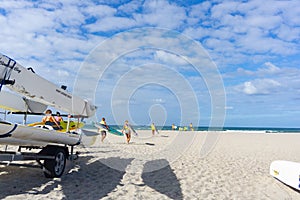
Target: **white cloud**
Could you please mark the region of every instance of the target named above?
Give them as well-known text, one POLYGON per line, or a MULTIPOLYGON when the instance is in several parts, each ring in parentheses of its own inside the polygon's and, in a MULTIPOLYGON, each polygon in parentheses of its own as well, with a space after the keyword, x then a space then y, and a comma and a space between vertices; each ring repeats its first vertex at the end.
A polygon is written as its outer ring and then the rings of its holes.
POLYGON ((280 89, 281 84, 278 81, 270 79, 254 79, 256 80, 244 82, 243 84, 236 87, 237 90, 249 95, 272 94, 280 89))
MULTIPOLYGON (((300 75, 299 67, 300 9, 298 0, 280 1, 266 0, 263 4, 260 0, 244 1, 207 1, 191 6, 185 3, 185 7, 167 0, 159 1, 155 0, 118 2, 67 0, 62 2, 50 1, 37 1, 39 2, 3 0, 1 4, 0 22, 1 26, 0 36, 1 40, 0 44, 1 52, 15 59, 26 67, 32 66, 36 72, 50 80, 59 84, 71 85, 82 62, 88 53, 101 42, 115 33, 137 27, 150 26, 174 29, 182 32, 200 42, 207 48, 210 55, 226 76, 226 84, 231 85, 239 92, 246 94, 283 94, 289 98, 299 95, 300 75), (229 70, 234 72, 228 74, 229 70)), ((171 64, 177 67, 185 65, 185 60, 162 50, 152 54, 153 57, 135 54, 131 59, 129 55, 127 62, 134 61, 131 65, 138 66, 152 61, 171 64)), ((125 44, 128 48, 136 46, 138 39, 125 43, 116 43, 101 52, 103 57, 113 57, 114 50, 125 48, 119 44, 125 44)), ((113 68, 105 78, 115 78, 120 76, 113 68)), ((165 40, 164 48, 174 48, 174 40, 165 40)), ((181 45, 182 50, 190 51, 181 45)), ((130 70, 128 66, 122 72, 130 70)), ((92 63, 89 68, 93 69, 94 65, 92 63)), ((97 77, 97 71, 92 75, 97 77)), ((147 38, 151 41, 156 38, 147 38)), ((187 78, 190 82, 192 77, 187 78)), ((198 83, 193 81, 193 85, 198 83)))
POLYGON ((188 27, 184 30, 184 34, 185 34, 190 37, 195 39, 204 38, 210 36, 212 34, 212 30, 207 28, 199 27, 188 27))
POLYGON ((110 17, 115 15, 117 11, 117 9, 106 5, 94 5, 90 4, 92 5, 87 5, 87 7, 81 9, 84 14, 89 17, 95 17, 95 20, 100 19, 104 17, 110 17))
POLYGON ((32 3, 27 1, 17 0, 5 0, 7 1, 2 1, 1 3, 1 7, 4 9, 9 9, 9 11, 7 12, 9 12, 13 9, 17 9, 27 7, 31 7, 32 5, 32 3))
POLYGON ((300 93, 299 84, 300 86, 300 69, 296 68, 286 67, 279 67, 274 64, 270 62, 266 62, 262 67, 255 70, 248 70, 240 68, 234 73, 225 74, 226 79, 224 83, 229 84, 236 83, 231 86, 227 86, 226 90, 228 102, 236 108, 235 110, 240 109, 247 110, 247 103, 251 104, 255 107, 256 102, 259 102, 259 106, 266 107, 275 107, 282 102, 291 102, 290 105, 285 105, 280 108, 282 112, 284 112, 289 109, 291 105, 297 104, 297 100, 300 93), (249 99, 248 95, 253 96, 249 99))
POLYGON ((138 11, 138 10, 142 5, 141 6, 142 2, 139 0, 131 0, 133 1, 129 1, 129 2, 118 7, 118 10, 122 12, 127 14, 130 13, 134 13, 138 11))
POLYGON ((223 52, 230 52, 235 51, 234 48, 235 48, 232 43, 227 40, 220 39, 214 38, 209 38, 211 39, 207 39, 204 43, 204 45, 210 49, 211 49, 215 50, 217 46, 218 47, 223 47, 220 49, 215 51, 219 51, 221 50, 223 52))
MULTIPOLYGON (((186 18, 186 12, 184 8, 171 4, 167 1, 145 1, 142 5, 139 1, 134 1, 120 6, 116 9, 109 7, 105 8, 105 10, 109 10, 111 12, 105 12, 108 14, 101 16, 93 14, 99 18, 96 23, 90 24, 85 26, 89 31, 94 32, 100 32, 121 30, 128 29, 135 27, 148 26, 156 26, 166 28, 177 28, 181 26, 186 18), (118 15, 121 13, 126 13, 126 17, 118 15)), ((99 12, 101 12, 101 8, 99 12)))
POLYGON ((259 74, 264 74, 262 75, 267 74, 276 74, 281 72, 281 69, 270 62, 266 62, 265 65, 267 68, 259 68, 258 71, 259 74))
POLYGON ((212 18, 220 19, 229 13, 236 12, 237 8, 237 6, 241 3, 230 1, 226 1, 228 2, 224 2, 214 5, 211 9, 211 14, 212 18))
POLYGON ((137 13, 133 15, 135 20, 140 24, 142 24, 146 26, 155 26, 159 27, 175 29, 181 27, 179 26, 183 25, 185 19, 187 18, 185 9, 182 7, 177 6, 174 4, 172 4, 167 1, 161 1, 156 0, 152 1, 145 1, 144 5, 143 6, 143 13, 137 13))
POLYGON ((237 68, 236 72, 231 73, 227 73, 223 76, 229 78, 237 78, 243 76, 262 77, 273 77, 273 78, 283 77, 287 74, 291 74, 289 73, 293 70, 292 69, 284 68, 277 67, 277 66, 270 62, 265 62, 262 67, 255 69, 257 70, 252 70, 246 69, 241 67, 237 68))
POLYGON ((187 65, 187 58, 185 57, 181 57, 165 51, 159 50, 155 52, 155 54, 154 59, 158 61, 160 63, 166 63, 170 65, 174 65, 178 66, 187 65))
MULTIPOLYGON (((206 17, 207 12, 211 7, 212 2, 208 1, 204 1, 204 2, 191 6, 191 7, 188 13, 189 19, 189 21, 191 17, 193 22, 194 21, 195 22, 194 19, 198 21, 200 19, 205 19, 206 17)), ((194 25, 194 23, 192 24, 189 25, 194 25)))
POLYGON ((299 31, 294 21, 299 17, 299 11, 296 0, 290 1, 267 1, 263 4, 259 1, 249 1, 245 2, 231 1, 226 1, 222 2, 218 1, 214 4, 206 4, 202 6, 202 3, 194 7, 201 11, 197 11, 193 9, 187 14, 191 19, 189 22, 192 26, 185 29, 185 33, 193 38, 199 39, 203 42, 204 47, 208 47, 213 58, 219 65, 234 64, 242 63, 249 60, 249 52, 255 63, 257 57, 262 60, 268 59, 271 54, 281 56, 296 55, 300 52, 297 38, 300 37, 299 31))
POLYGON ((281 24, 279 28, 278 29, 274 31, 279 38, 284 41, 292 42, 295 41, 295 42, 299 39, 300 35, 300 28, 298 27, 294 27, 288 26, 285 24, 281 24))
POLYGON ((260 1, 242 2, 218 2, 214 4, 210 2, 205 2, 189 7, 182 7, 167 1, 148 1, 142 2, 134 1, 114 7, 106 5, 96 4, 91 1, 83 2, 66 1, 62 3, 50 2, 45 1, 33 7, 33 3, 4 1, 1 5, 8 12, 7 16, 0 16, 2 27, 2 35, 10 45, 7 52, 13 52, 16 47, 24 58, 27 51, 30 55, 50 55, 54 52, 66 53, 73 52, 80 48, 85 53, 95 45, 95 41, 103 41, 89 32, 100 32, 124 30, 130 28, 142 26, 154 26, 183 29, 186 34, 194 38, 205 39, 204 44, 211 49, 210 53, 216 61, 223 64, 230 63, 241 63, 248 57, 244 54, 248 52, 258 53, 266 53, 271 52, 275 54, 285 55, 296 54, 299 50, 296 44, 287 42, 299 39, 299 30, 291 25, 297 22, 292 20, 299 15, 295 1, 289 1, 289 4, 282 2, 273 2, 266 6, 262 5, 260 1), (279 37, 270 37, 269 33, 279 37))
POLYGON ((252 82, 245 82, 243 85, 242 91, 247 94, 256 94, 258 93, 258 89, 254 86, 252 82))
POLYGON ((279 16, 265 16, 261 15, 263 16, 252 16, 248 18, 246 22, 248 25, 264 29, 271 29, 276 28, 278 24, 282 23, 282 18, 279 16))
POLYGON ((121 29, 128 29, 133 27, 137 24, 135 20, 123 17, 106 17, 102 19, 97 21, 96 23, 85 26, 92 32, 98 32, 113 31, 121 29))

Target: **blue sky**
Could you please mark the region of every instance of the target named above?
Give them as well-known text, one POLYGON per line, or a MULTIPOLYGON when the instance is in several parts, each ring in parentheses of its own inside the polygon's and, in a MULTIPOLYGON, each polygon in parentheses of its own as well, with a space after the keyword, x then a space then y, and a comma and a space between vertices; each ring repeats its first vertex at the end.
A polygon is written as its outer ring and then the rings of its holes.
MULTIPOLYGON (((198 43, 204 48, 220 73, 226 94, 226 106, 222 109, 226 110, 225 126, 300 127, 300 67, 300 8, 298 0, 275 1, 273 0, 229 1, 156 1, 152 0, 138 1, 86 1, 67 0, 63 1, 11 1, 2 0, 0 4, 0 44, 1 52, 13 58, 26 67, 32 66, 38 74, 59 85, 68 85, 71 92, 83 62, 107 40, 125 32, 140 28, 149 27, 173 30, 198 43)), ((164 121, 168 124, 174 123, 178 124, 191 122, 201 125, 207 125, 211 122, 212 110, 211 96, 216 93, 205 86, 205 79, 198 74, 197 70, 186 61, 184 56, 169 52, 173 47, 166 42, 164 49, 149 49, 129 52, 113 61, 98 80, 93 100, 99 108, 97 112, 98 118, 105 116, 110 122, 116 122, 119 114, 111 107, 117 103, 122 103, 118 96, 114 96, 119 84, 130 71, 139 75, 138 69, 146 70, 152 67, 162 72, 169 66, 170 73, 163 75, 153 72, 154 82, 163 77, 176 85, 173 90, 168 81, 155 84, 140 85, 127 102, 131 115, 130 119, 138 124, 148 124, 152 121, 164 121), (188 91, 182 96, 188 96, 189 92, 187 88, 191 88, 191 107, 182 109, 187 100, 181 97, 180 91, 188 91), (188 84, 182 84, 175 82, 182 79, 188 84), (174 72, 174 77, 167 76, 174 72), (184 114, 184 120, 180 119, 184 114), (198 106, 194 106, 195 101, 198 106)), ((101 54, 102 58, 107 54, 113 54, 120 46, 114 45, 101 54)), ((128 86, 139 81, 124 83, 128 86)), ((134 77, 143 79, 143 75, 134 77)), ((88 82, 84 83, 88 88, 88 82)))

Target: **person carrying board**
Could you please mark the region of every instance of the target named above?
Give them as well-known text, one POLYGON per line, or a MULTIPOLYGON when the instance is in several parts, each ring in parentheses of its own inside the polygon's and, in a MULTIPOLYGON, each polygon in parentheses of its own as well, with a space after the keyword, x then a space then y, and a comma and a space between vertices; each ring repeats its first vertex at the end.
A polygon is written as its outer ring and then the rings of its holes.
POLYGON ((129 120, 126 120, 123 126, 122 132, 124 135, 124 131, 125 132, 127 144, 129 144, 131 138, 131 134, 130 125, 128 121, 129 120))
MULTIPOLYGON (((101 141, 103 144, 104 139, 105 139, 107 134, 105 130, 101 130, 101 134, 102 136, 101 141)), ((105 118, 103 117, 100 123, 100 124, 104 125, 107 129, 108 131, 109 128, 106 123, 105 118)))

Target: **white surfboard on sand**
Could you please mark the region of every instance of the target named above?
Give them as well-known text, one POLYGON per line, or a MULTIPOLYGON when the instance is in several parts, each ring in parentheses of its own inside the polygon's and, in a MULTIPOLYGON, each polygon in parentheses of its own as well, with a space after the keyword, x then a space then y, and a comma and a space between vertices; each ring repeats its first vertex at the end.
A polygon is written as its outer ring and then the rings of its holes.
POLYGON ((51 106, 59 110, 65 111, 70 114, 77 115, 85 117, 90 117, 94 115, 96 111, 96 107, 88 101, 73 95, 69 93, 65 90, 52 83, 36 74, 32 68, 26 68, 22 66, 12 59, 4 55, 0 54, 0 87, 4 85, 11 90, 40 103, 51 106))
POLYGON ((300 190, 300 163, 289 161, 279 160, 275 160, 277 161, 273 161, 270 166, 270 174, 277 179, 287 185, 297 190, 300 190))

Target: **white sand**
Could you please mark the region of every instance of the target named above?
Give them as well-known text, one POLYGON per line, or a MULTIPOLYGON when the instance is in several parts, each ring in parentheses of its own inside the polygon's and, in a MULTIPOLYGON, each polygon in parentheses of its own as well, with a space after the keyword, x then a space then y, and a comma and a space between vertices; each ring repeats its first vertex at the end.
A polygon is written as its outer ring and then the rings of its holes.
POLYGON ((200 149, 208 132, 197 132, 194 139, 192 132, 184 132, 178 136, 178 132, 164 131, 154 137, 150 137, 149 131, 143 131, 140 136, 146 133, 148 138, 140 139, 133 137, 131 145, 125 144, 125 138, 109 134, 103 144, 97 137, 95 144, 89 148, 79 147, 75 149, 81 153, 80 158, 73 163, 69 163, 66 172, 61 178, 51 179, 46 179, 40 169, 10 166, 0 166, 0 199, 300 199, 300 194, 279 182, 269 175, 269 166, 272 161, 281 159, 300 162, 300 134, 273 134, 230 132, 220 132, 218 141, 209 155, 204 158, 200 157, 200 149))

